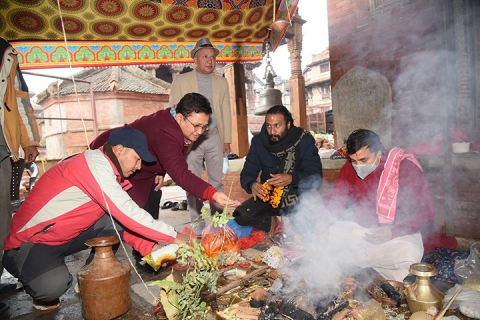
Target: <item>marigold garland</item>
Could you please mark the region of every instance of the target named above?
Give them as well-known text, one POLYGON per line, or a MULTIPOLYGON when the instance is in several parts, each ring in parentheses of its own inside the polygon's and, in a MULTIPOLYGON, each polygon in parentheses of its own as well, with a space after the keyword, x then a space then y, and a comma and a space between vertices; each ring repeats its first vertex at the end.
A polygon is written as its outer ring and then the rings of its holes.
POLYGON ((261 185, 270 192, 264 197, 260 197, 263 202, 269 202, 270 205, 274 208, 278 208, 283 194, 284 188, 285 187, 281 186, 273 188, 268 182, 265 182, 261 185))

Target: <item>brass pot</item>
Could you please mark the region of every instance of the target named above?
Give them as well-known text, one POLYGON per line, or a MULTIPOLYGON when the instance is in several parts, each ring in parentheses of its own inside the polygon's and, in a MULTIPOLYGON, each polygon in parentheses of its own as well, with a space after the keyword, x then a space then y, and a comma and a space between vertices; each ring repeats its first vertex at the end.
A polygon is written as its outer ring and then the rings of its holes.
POLYGON ((412 285, 405 281, 404 283, 406 290, 406 298, 409 309, 412 314, 419 311, 427 311, 427 308, 434 307, 438 310, 443 310, 444 294, 438 290, 431 284, 430 277, 431 277, 437 274, 437 270, 433 265, 426 263, 417 263, 410 266, 410 273, 417 276, 416 282, 412 285))

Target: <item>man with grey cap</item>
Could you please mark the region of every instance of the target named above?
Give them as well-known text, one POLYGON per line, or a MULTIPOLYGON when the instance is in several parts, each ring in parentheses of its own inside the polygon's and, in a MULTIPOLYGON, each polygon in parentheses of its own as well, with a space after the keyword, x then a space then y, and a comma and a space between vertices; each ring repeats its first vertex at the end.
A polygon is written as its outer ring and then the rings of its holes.
MULTIPOLYGON (((141 161, 154 162, 155 158, 148 150, 146 136, 140 131, 130 127, 122 127, 113 131, 104 146, 96 150, 88 150, 81 154, 59 163, 42 175, 25 201, 13 217, 9 234, 5 240, 3 263, 5 268, 24 285, 25 290, 33 299, 33 306, 39 310, 51 310, 59 307, 59 297, 70 287, 73 277, 69 272, 64 259, 68 255, 87 249, 85 242, 92 238, 105 236, 118 235, 144 256, 160 248, 158 242, 185 243, 189 240, 186 235, 177 233, 172 226, 154 219, 134 202, 126 192, 130 186, 127 178, 141 168, 141 161)), ((89 264, 93 257, 92 253, 85 263, 89 264)))
MULTIPOLYGON (((169 102, 171 106, 177 104, 184 95, 191 92, 200 93, 210 101, 213 111, 210 117, 208 128, 193 145, 187 157, 189 168, 195 175, 201 177, 204 160, 208 181, 216 190, 224 191, 222 180, 223 159, 230 153, 232 119, 228 83, 226 79, 215 74, 216 60, 219 50, 213 46, 208 38, 202 38, 196 44, 191 54, 196 66, 195 70, 187 73, 177 75, 172 84, 169 102)), ((187 192, 187 201, 192 223, 197 234, 201 232, 205 224, 200 218, 200 212, 203 206, 203 202, 187 192)), ((211 213, 221 212, 222 208, 214 204, 210 204, 211 213)))

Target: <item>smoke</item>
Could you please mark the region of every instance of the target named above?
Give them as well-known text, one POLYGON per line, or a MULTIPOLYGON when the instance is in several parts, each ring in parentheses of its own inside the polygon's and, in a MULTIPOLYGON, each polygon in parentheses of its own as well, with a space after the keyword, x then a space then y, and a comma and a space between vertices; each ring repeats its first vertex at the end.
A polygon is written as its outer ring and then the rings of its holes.
POLYGON ((392 111, 393 127, 402 129, 393 130, 393 140, 396 146, 405 147, 413 146, 428 141, 436 134, 441 133, 446 124, 448 124, 447 117, 451 116, 454 111, 455 105, 451 100, 451 96, 445 96, 441 94, 442 90, 441 76, 435 71, 438 69, 440 61, 446 61, 452 58, 454 54, 441 49, 440 51, 425 51, 413 53, 402 57, 399 63, 399 73, 392 85, 392 89, 395 98, 392 111))
MULTIPOLYGON (((392 90, 392 114, 372 114, 372 123, 369 129, 381 128, 383 123, 391 123, 393 145, 405 148, 428 142, 437 134, 446 132, 445 128, 458 127, 468 133, 471 139, 479 136, 480 113, 478 109, 478 82, 480 78, 478 63, 478 36, 479 20, 475 18, 479 11, 476 1, 459 1, 443 3, 436 3, 425 1, 417 1, 409 3, 392 4, 390 9, 383 9, 369 15, 362 15, 355 20, 336 19, 337 24, 330 23, 330 31, 347 23, 352 24, 352 33, 344 38, 330 34, 330 40, 332 47, 331 54, 342 54, 338 56, 332 56, 332 72, 346 65, 359 65, 376 72, 387 78, 392 90)), ((360 112, 360 117, 365 110, 357 110, 356 105, 345 106, 349 112, 360 112)), ((357 97, 360 103, 369 92, 357 97)), ((346 131, 353 131, 354 122, 346 131)), ((382 136, 383 140, 388 141, 388 136, 382 136)), ((342 141, 336 141, 340 146, 342 141)))
POLYGON ((351 261, 338 249, 348 251, 348 247, 336 248, 329 243, 329 226, 332 221, 328 218, 331 213, 326 208, 324 200, 319 194, 315 187, 301 195, 294 211, 285 220, 285 245, 283 249, 287 252, 291 249, 294 253, 286 256, 292 261, 283 268, 287 279, 282 290, 286 296, 297 290, 300 283, 305 287, 306 298, 313 302, 327 296, 338 296, 342 290, 343 279, 359 270, 351 265, 351 261))

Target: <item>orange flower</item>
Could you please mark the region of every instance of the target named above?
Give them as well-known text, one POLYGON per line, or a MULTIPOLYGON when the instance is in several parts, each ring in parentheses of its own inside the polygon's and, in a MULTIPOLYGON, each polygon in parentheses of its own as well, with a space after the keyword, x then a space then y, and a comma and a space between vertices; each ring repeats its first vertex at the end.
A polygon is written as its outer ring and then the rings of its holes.
POLYGON ((274 188, 273 193, 270 198, 270 202, 269 202, 272 206, 274 208, 278 208, 279 205, 283 194, 283 190, 284 188, 283 186, 279 186, 274 188))
POLYGON ((262 185, 263 187, 269 191, 269 192, 265 197, 261 197, 261 200, 264 202, 268 202, 270 199, 270 191, 272 190, 272 186, 267 182, 264 182, 262 185))

